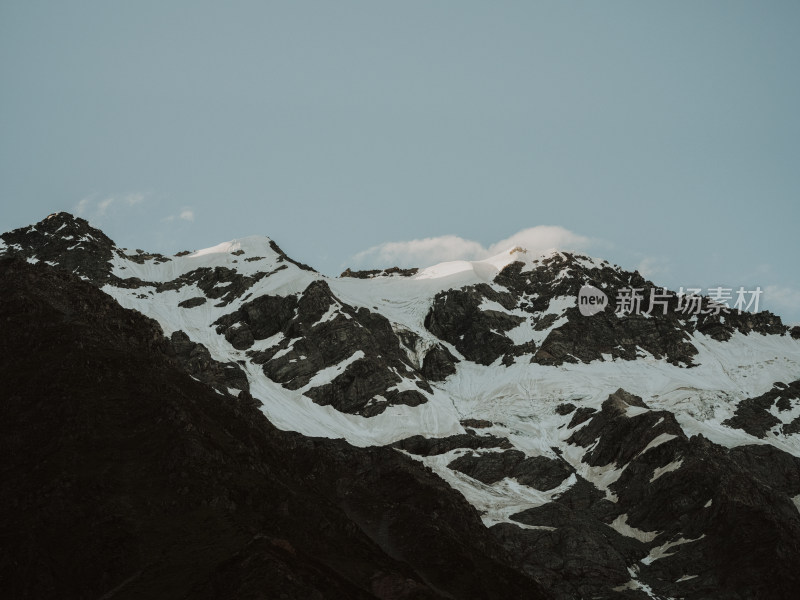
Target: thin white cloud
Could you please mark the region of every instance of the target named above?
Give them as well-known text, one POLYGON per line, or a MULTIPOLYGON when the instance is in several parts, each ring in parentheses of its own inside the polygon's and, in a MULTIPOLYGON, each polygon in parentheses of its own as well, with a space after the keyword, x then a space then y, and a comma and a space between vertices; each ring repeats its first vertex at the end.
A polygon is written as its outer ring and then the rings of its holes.
POLYGON ((142 203, 145 199, 145 194, 141 193, 131 193, 124 197, 124 201, 131 206, 142 203))
POLYGON ((669 260, 662 257, 649 256, 642 259, 637 266, 637 269, 642 276, 651 280, 668 275, 671 270, 671 265, 669 260))
POLYGON ((92 197, 85 197, 80 200, 74 208, 74 212, 79 216, 85 215, 89 209, 93 201, 92 197))
POLYGON ((509 237, 486 247, 478 242, 453 235, 449 235, 397 242, 389 242, 374 246, 357 254, 352 259, 357 266, 383 267, 396 266, 407 267, 425 267, 441 262, 457 260, 480 260, 517 246, 525 247, 532 254, 544 254, 552 249, 569 250, 582 250, 593 244, 590 239, 558 226, 537 226, 520 231, 509 237))
POLYGON ((101 201, 97 205, 97 214, 100 216, 104 215, 109 207, 117 200, 113 197, 109 197, 101 201))
POLYGON ((162 222, 170 223, 179 220, 190 222, 194 222, 195 214, 193 207, 186 207, 182 207, 179 213, 167 216, 161 219, 162 222))
POLYGON ((517 246, 525 247, 532 254, 543 254, 553 250, 584 250, 592 244, 592 240, 559 226, 537 226, 525 229, 513 235, 490 246, 487 251, 486 256, 491 256, 517 246))
POLYGON ((479 243, 452 235, 441 236, 400 242, 388 242, 370 248, 355 255, 354 259, 358 264, 365 263, 376 265, 426 266, 435 263, 462 259, 467 260, 476 260, 483 257, 486 251, 479 243))
POLYGON ((133 192, 125 194, 112 194, 99 201, 97 195, 91 195, 83 198, 76 204, 73 210, 79 216, 97 219, 105 216, 112 207, 126 206, 131 207, 139 204, 145 201, 147 194, 142 192, 133 192))

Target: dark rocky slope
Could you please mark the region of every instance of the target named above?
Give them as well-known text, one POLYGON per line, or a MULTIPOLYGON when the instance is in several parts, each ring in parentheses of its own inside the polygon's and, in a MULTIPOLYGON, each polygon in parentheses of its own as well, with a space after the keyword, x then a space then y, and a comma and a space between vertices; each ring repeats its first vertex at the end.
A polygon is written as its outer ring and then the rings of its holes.
POLYGON ((0 450, 4 458, 0 479, 0 587, 6 598, 356 598, 407 599, 438 598, 547 598, 533 579, 509 567, 510 558, 482 525, 474 509, 430 471, 390 448, 356 449, 339 440, 314 439, 276 430, 250 402, 223 395, 189 376, 178 361, 185 340, 165 340, 156 322, 120 307, 111 298, 74 276, 18 260, 0 260, 1 357, 0 450))
MULTIPOLYGON (((607 597, 610 588, 623 586, 630 578, 630 569, 661 598, 793 599, 800 586, 800 514, 792 499, 800 493, 800 459, 769 445, 748 445, 727 449, 700 436, 686 437, 670 412, 653 410, 627 412, 631 407, 648 408, 641 399, 620 389, 603 403, 602 409, 580 425, 572 424, 571 443, 588 449, 582 461, 590 466, 623 470, 617 480, 609 486, 614 501, 583 479, 553 502, 512 516, 523 524, 556 529, 524 530, 501 524, 492 529, 520 562, 520 567, 547 584, 554 593, 584 597, 607 597), (624 524, 635 529, 641 539, 632 534, 620 535, 607 525, 624 516, 624 524), (673 543, 659 553, 654 549, 673 543)), ((519 467, 513 464, 505 469, 520 480, 519 467)))

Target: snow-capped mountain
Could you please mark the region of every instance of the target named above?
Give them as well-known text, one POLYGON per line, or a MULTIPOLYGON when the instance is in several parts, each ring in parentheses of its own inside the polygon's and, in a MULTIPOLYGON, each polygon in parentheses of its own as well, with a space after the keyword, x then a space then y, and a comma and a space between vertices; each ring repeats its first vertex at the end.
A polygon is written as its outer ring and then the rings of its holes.
POLYGON ((170 352, 194 378, 214 389, 221 402, 244 401, 256 405, 276 428, 318 438, 342 438, 356 447, 388 446, 430 469, 478 511, 485 527, 509 554, 514 567, 556 598, 788 598, 800 585, 800 328, 788 329, 775 314, 724 311, 709 298, 697 299, 697 311, 681 310, 684 298, 603 260, 559 251, 536 257, 518 246, 484 261, 443 263, 429 268, 352 272, 333 279, 291 259, 270 238, 254 236, 172 256, 123 249, 82 219, 59 212, 29 227, 2 234, 1 254, 69 272, 102 290, 122 306, 154 319, 171 342, 170 352), (612 300, 634 288, 663 299, 652 311, 618 312, 611 301, 595 315, 585 316, 578 307, 578 291, 588 284, 612 300))

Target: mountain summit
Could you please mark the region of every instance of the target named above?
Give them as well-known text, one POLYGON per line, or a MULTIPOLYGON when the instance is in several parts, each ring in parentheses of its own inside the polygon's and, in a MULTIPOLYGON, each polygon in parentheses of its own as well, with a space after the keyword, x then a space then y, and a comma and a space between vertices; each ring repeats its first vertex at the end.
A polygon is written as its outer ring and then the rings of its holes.
MULTIPOLYGON (((485 261, 456 261, 422 269, 348 270, 334 279, 291 259, 269 237, 250 237, 172 256, 122 249, 83 219, 57 212, 37 224, 1 235, 5 319, 14 326, 4 342, 4 380, 14 381, 5 410, 16 414, 2 436, 18 462, 35 438, 20 438, 21 430, 52 427, 51 404, 59 398, 77 410, 108 411, 121 384, 161 398, 165 389, 200 404, 180 408, 190 429, 211 418, 249 458, 222 462, 237 490, 264 490, 266 473, 282 461, 306 508, 313 511, 314 463, 327 465, 321 506, 335 506, 343 529, 323 534, 331 548, 365 535, 374 548, 335 567, 327 550, 309 546, 280 568, 317 590, 332 577, 341 591, 317 597, 788 598, 800 585, 800 335, 770 312, 742 313, 709 297, 684 297, 606 261, 562 251, 536 257, 517 247, 485 261), (116 332, 114 323, 130 323, 130 361, 97 362, 90 393, 86 395, 84 366, 67 361, 75 374, 46 389, 41 383, 53 358, 48 343, 89 364, 110 348, 79 345, 86 305, 105 305, 96 325, 116 332), (398 495, 393 469, 410 474, 399 508, 347 504, 360 476, 376 483, 376 490, 398 495), (578 303, 582 288, 596 290, 607 302, 587 316, 578 303), (313 445, 305 472, 280 447, 313 445), (448 552, 461 545, 460 563, 423 552, 425 544, 448 552), (438 544, 412 537, 441 530, 438 544), (463 584, 480 571, 483 587, 463 584), (165 372, 145 385, 156 363, 165 372), (14 378, 11 366, 38 381, 14 378), (400 517, 418 502, 419 511, 400 517), (27 335, 26 320, 37 320, 27 335)), ((226 536, 237 554, 210 554, 206 566, 222 576, 246 568, 264 578, 265 542, 243 544, 226 536)), ((7 519, 2 526, 14 540, 0 573, 7 577, 31 549, 59 540, 43 537, 42 520, 26 538, 7 519)), ((93 421, 88 436, 111 450, 147 442, 124 434, 125 421, 93 421)), ((124 565, 142 564, 127 554, 105 575, 92 573, 91 594, 107 597, 124 583, 124 565)), ((4 497, 4 515, 33 515, 10 490, 4 497)), ((304 527, 276 504, 275 522, 296 533, 304 527)), ((249 515, 242 526, 277 536, 262 516, 249 515)), ((22 489, 26 475, 19 461, 3 489, 22 489)), ((64 508, 78 513, 91 501, 69 492, 64 508)), ((87 458, 93 450, 70 439, 63 443, 78 457, 87 458)), ((141 466, 126 454, 131 469, 159 469, 143 455, 141 466)), ((121 502, 117 515, 130 514, 121 496, 111 494, 102 501, 121 502)), ((136 530, 124 530, 136 543, 154 532, 136 530)), ((125 335, 108 339, 115 352, 123 352, 125 335)), ((49 459, 37 452, 29 465, 35 471, 49 459)), ((125 405, 135 421, 138 407, 125 405)))

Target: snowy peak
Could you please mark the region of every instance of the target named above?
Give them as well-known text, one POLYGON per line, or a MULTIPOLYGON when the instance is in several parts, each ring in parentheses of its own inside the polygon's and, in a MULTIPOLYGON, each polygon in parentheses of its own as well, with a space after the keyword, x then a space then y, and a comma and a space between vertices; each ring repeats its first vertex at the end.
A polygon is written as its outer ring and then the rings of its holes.
POLYGON ((99 285, 107 284, 116 288, 131 289, 146 287, 163 291, 167 288, 174 290, 205 278, 217 279, 223 282, 227 279, 238 278, 258 279, 278 270, 304 271, 312 275, 313 269, 292 260, 271 239, 261 236, 253 236, 230 241, 202 250, 180 252, 173 256, 120 248, 100 230, 93 227, 85 220, 65 212, 59 212, 51 215, 34 225, 2 234, 3 246, 0 253, 25 258, 31 263, 42 262, 54 267, 72 272, 99 285))
POLYGON ((422 279, 434 279, 455 278, 474 277, 476 281, 491 282, 503 268, 515 262, 529 263, 530 259, 526 249, 516 246, 494 256, 479 261, 451 261, 437 264, 421 270, 415 278, 422 279))
POLYGON ((105 281, 108 277, 112 252, 115 248, 114 243, 100 230, 92 227, 87 221, 65 212, 59 212, 50 215, 35 225, 2 234, 2 239, 6 246, 0 253, 16 255, 26 258, 31 263, 41 262, 95 281, 105 281))
POLYGON ((271 246, 274 242, 269 238, 265 236, 248 236, 248 237, 237 239, 222 243, 212 247, 195 251, 188 254, 188 258, 195 259, 201 257, 211 257, 217 255, 221 257, 226 257, 226 255, 237 256, 247 254, 251 257, 256 257, 260 255, 269 255, 275 253, 271 246))
POLYGON ((587 268, 596 268, 608 265, 607 261, 595 259, 588 256, 553 250, 543 254, 532 253, 522 246, 513 246, 498 254, 481 260, 470 261, 462 260, 444 262, 422 269, 414 269, 415 279, 440 279, 443 287, 449 284, 491 283, 498 274, 506 268, 513 264, 517 264, 521 270, 528 271, 550 263, 555 260, 564 261, 568 264, 574 264, 587 268))
POLYGON ((242 276, 255 276, 285 268, 292 270, 302 269, 313 273, 313 270, 290 259, 271 239, 261 236, 252 236, 221 243, 215 246, 195 251, 184 251, 170 257, 159 254, 152 254, 139 250, 116 249, 112 265, 112 275, 120 280, 139 280, 143 282, 156 282, 163 283, 185 277, 191 273, 203 270, 235 273, 242 276))
MULTIPOLYGON (((607 262, 576 254, 554 252, 543 257, 507 262, 502 268, 489 282, 475 282, 452 289, 445 289, 435 295, 425 322, 426 329, 451 344, 467 359, 486 365, 499 361, 506 366, 521 360, 551 365, 621 359, 632 360, 648 355, 678 365, 691 366, 698 351, 692 339, 695 331, 721 341, 729 340, 734 332, 784 335, 788 330, 776 316, 766 312, 756 314, 712 311, 709 298, 702 299, 702 310, 695 314, 680 310, 678 297, 673 293, 661 312, 621 314, 611 302, 625 289, 636 288, 648 291, 660 289, 636 272, 627 272, 607 262), (591 286, 603 292, 610 301, 593 316, 585 316, 577 306, 578 292, 585 286, 591 286)), ((503 261, 498 259, 495 264, 503 266, 503 261)))

